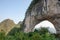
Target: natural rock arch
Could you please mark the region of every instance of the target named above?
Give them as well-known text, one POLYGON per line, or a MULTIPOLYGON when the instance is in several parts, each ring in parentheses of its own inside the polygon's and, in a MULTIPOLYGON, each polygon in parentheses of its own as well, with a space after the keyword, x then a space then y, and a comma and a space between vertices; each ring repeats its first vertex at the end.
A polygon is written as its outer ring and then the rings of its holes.
POLYGON ((28 9, 27 10, 24 21, 23 22, 24 26, 23 29, 24 27, 24 32, 31 32, 36 24, 40 23, 41 21, 48 20, 53 23, 56 29, 58 34, 60 34, 60 7, 58 3, 60 2, 60 1, 56 0, 33 0, 30 5, 28 9))

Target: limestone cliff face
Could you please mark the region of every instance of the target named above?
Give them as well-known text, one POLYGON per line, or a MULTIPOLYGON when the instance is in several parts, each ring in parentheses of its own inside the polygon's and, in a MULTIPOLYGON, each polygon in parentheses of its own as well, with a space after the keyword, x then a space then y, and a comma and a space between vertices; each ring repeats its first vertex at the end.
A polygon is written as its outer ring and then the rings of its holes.
POLYGON ((40 23, 41 21, 48 20, 53 23, 57 31, 57 33, 60 33, 60 0, 33 0, 30 5, 28 9, 27 10, 24 21, 24 23, 25 29, 24 27, 24 32, 31 32, 36 24, 40 23))
POLYGON ((3 21, 0 23, 0 32, 3 31, 7 34, 16 24, 12 21, 14 20, 7 19, 3 21))

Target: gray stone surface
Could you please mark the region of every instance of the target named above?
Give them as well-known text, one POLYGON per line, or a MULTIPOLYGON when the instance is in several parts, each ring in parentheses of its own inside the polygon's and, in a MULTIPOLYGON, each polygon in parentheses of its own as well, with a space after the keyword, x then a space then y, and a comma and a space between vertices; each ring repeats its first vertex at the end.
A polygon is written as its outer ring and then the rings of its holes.
MULTIPOLYGON (((48 20, 53 23, 57 31, 57 33, 59 33, 60 35, 60 4, 59 6, 60 1, 58 0, 37 0, 40 2, 38 2, 29 10, 27 10, 24 21, 24 27, 25 25, 24 32, 31 32, 36 24, 40 23, 41 21, 48 20)), ((35 0, 33 0, 33 1, 34 1, 35 0)), ((28 7, 28 9, 29 9, 29 8, 28 7)))

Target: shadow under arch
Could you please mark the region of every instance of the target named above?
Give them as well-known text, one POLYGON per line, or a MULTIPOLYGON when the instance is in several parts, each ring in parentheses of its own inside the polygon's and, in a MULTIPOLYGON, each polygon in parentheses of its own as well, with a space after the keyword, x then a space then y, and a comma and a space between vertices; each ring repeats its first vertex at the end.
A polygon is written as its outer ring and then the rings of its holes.
POLYGON ((33 30, 37 29, 38 30, 42 28, 40 27, 44 27, 49 29, 47 30, 51 33, 52 33, 56 34, 56 30, 54 24, 48 20, 44 20, 40 22, 41 23, 36 24, 34 28, 33 29, 33 30))

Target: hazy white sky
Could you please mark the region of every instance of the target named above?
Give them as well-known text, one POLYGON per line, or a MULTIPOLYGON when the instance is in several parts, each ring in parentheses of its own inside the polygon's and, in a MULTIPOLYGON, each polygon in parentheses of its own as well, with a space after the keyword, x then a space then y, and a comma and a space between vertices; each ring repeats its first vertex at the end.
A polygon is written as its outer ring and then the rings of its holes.
POLYGON ((26 10, 31 2, 33 0, 0 0, 0 22, 5 19, 11 19, 14 20, 17 24, 20 20, 21 21, 24 19, 26 10))
POLYGON ((53 24, 47 20, 43 21, 37 24, 34 29, 40 29, 42 27, 49 28, 47 29, 51 32, 49 33, 56 33, 56 30, 53 24))

